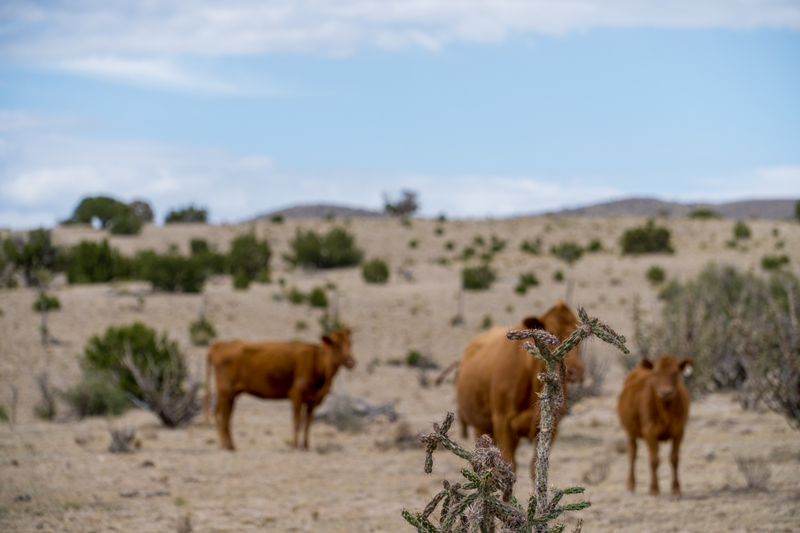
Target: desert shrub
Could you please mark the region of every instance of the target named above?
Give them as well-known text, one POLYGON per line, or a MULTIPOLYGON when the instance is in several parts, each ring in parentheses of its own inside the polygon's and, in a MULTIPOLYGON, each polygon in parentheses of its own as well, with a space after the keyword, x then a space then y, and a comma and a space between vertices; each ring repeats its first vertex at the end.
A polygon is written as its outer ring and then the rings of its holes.
POLYGON ((329 302, 326 294, 324 288, 320 287, 314 287, 311 291, 307 296, 309 305, 313 307, 326 308, 329 302))
POLYGON ((54 396, 53 391, 49 384, 48 372, 44 371, 37 376, 37 384, 42 400, 34 406, 34 416, 40 419, 49 421, 54 419, 57 413, 57 409, 54 396))
POLYGON ((723 217, 720 214, 708 208, 698 208, 690 212, 688 216, 691 219, 719 219, 723 217))
POLYGON ((506 240, 501 239, 495 235, 491 235, 490 242, 489 246, 492 253, 496 253, 501 251, 505 248, 506 244, 506 240))
POLYGON ((462 286, 464 289, 479 290, 488 289, 496 278, 495 273, 488 265, 484 264, 476 267, 467 267, 462 270, 462 286))
POLYGON ((532 271, 527 273, 520 273, 519 281, 515 288, 515 291, 520 294, 525 294, 529 286, 536 286, 540 283, 537 277, 532 271))
POLYGON ((202 317, 190 324, 189 329, 190 339, 193 345, 198 346, 205 346, 209 344, 212 339, 216 337, 216 332, 212 323, 208 321, 205 317, 202 317))
POLYGON ((662 253, 674 253, 670 242, 670 232, 667 228, 661 227, 656 227, 654 222, 651 218, 645 225, 627 230, 624 233, 621 241, 623 254, 662 253))
POLYGON ((444 234, 444 228, 440 227, 436 227, 434 230, 434 234, 438 236, 440 236, 444 234))
POLYGON ((42 310, 47 311, 54 309, 60 309, 60 303, 59 299, 55 296, 51 296, 42 291, 40 294, 38 299, 32 304, 32 308, 34 311, 41 312, 42 310))
POLYGON ((207 208, 197 208, 190 204, 188 207, 179 209, 170 210, 165 219, 165 224, 176 223, 203 223, 207 222, 208 212, 207 208))
POLYGON ((438 366, 429 355, 424 354, 415 349, 410 349, 406 354, 403 363, 407 366, 419 368, 438 368, 438 366))
POLYGON ((599 252, 603 250, 603 246, 601 241, 598 239, 594 239, 590 241, 585 250, 588 252, 593 253, 599 252))
MULTIPOLYGON (((80 360, 85 372, 109 372, 116 377, 118 386, 125 392, 138 398, 143 398, 143 392, 129 369, 122 361, 128 348, 134 363, 139 368, 144 368, 150 365, 162 365, 172 361, 170 352, 178 353, 177 343, 168 339, 166 333, 157 336, 156 331, 140 322, 135 322, 127 326, 108 327, 102 337, 97 335, 92 336, 87 343, 80 360)), ((173 370, 185 376, 185 369, 178 368, 173 370)))
POLYGON ((761 258, 761 265, 763 269, 768 270, 778 270, 784 265, 789 263, 789 257, 786 255, 766 255, 761 258))
POLYGON ((540 255, 541 253, 542 241, 540 237, 538 237, 534 240, 523 240, 521 247, 521 251, 526 252, 533 255, 540 255))
POLYGON ((300 228, 297 229, 295 237, 289 244, 293 253, 285 255, 284 259, 292 265, 310 268, 332 268, 352 266, 360 264, 364 252, 355 246, 355 238, 343 227, 334 227, 326 235, 320 235, 312 230, 305 231, 300 228))
POLYGON ((206 271, 198 258, 194 256, 186 257, 174 253, 164 254, 158 254, 150 249, 138 253, 135 259, 136 278, 151 282, 154 289, 170 292, 178 292, 197 293, 202 291, 206 276, 206 271))
POLYGON ((481 329, 487 330, 492 327, 493 323, 493 318, 490 314, 486 314, 483 318, 481 324, 481 329))
POLYGON ((416 249, 418 245, 418 241, 415 239, 413 239, 408 242, 408 247, 411 249, 416 249))
POLYGON ((250 278, 244 270, 239 270, 234 273, 233 278, 233 285, 234 289, 239 290, 246 290, 249 286, 251 282, 250 278))
POLYGON ((243 271, 251 282, 255 280, 266 271, 269 272, 269 261, 272 253, 269 243, 265 240, 259 241, 253 233, 248 233, 235 237, 231 243, 231 249, 228 255, 228 271, 235 275, 243 271))
POLYGON ((3 404, 0 404, 0 422, 9 422, 10 418, 7 407, 3 404))
POLYGON ((660 266, 654 265, 647 270, 646 277, 649 282, 654 285, 663 283, 665 281, 666 277, 665 271, 660 266))
POLYGON ((459 259, 463 261, 466 261, 476 255, 476 251, 473 247, 469 246, 466 246, 458 258, 459 259))
POLYGON ((451 251, 455 248, 455 244, 454 241, 450 240, 445 243, 444 248, 449 251, 451 251))
POLYGON ((217 252, 209 246, 206 240, 201 238, 193 238, 190 242, 190 250, 191 256, 197 260, 208 274, 222 274, 226 272, 228 258, 223 254, 217 252))
POLYGON ((288 297, 289 301, 294 304, 299 304, 303 303, 306 299, 306 295, 296 287, 293 286, 290 290, 288 297))
POLYGON ((574 242, 569 241, 565 241, 551 247, 551 254, 564 261, 571 264, 578 260, 583 255, 584 250, 581 246, 574 242))
POLYGON ((6 261, 16 269, 21 271, 27 286, 39 286, 41 282, 38 275, 43 271, 58 271, 63 270, 64 259, 63 254, 59 254, 59 250, 52 244, 50 231, 42 228, 28 232, 26 240, 20 237, 6 239, 3 244, 3 254, 6 261))
POLYGON ((367 283, 385 283, 388 281, 390 272, 387 264, 383 259, 376 258, 364 263, 362 267, 362 276, 367 283))
POLYGON ((733 228, 733 232, 734 238, 738 240, 743 239, 747 239, 751 237, 751 231, 748 225, 742 221, 737 221, 733 228))
POLYGON ((87 371, 83 373, 81 381, 76 385, 62 392, 61 396, 70 407, 75 415, 80 419, 91 416, 119 415, 129 408, 130 404, 124 391, 117 385, 115 376, 108 371, 87 371))
POLYGON ((136 217, 130 209, 126 207, 126 211, 113 219, 109 222, 109 233, 115 235, 134 235, 139 233, 142 227, 143 222, 140 218, 136 217))
POLYGON ((275 224, 282 224, 285 220, 285 218, 283 214, 275 214, 270 217, 270 221, 275 224))
POLYGON ((393 216, 399 216, 406 217, 412 214, 418 210, 417 196, 416 192, 409 190, 403 190, 401 193, 401 198, 393 203, 389 198, 388 195, 384 195, 384 212, 393 216))
POLYGON ((65 271, 68 283, 72 284, 87 283, 103 283, 116 279, 129 278, 132 273, 132 264, 130 260, 122 256, 118 250, 110 247, 107 240, 103 238, 102 242, 82 241, 65 252, 65 271))
POLYGON ((560 270, 556 270, 553 275, 553 280, 557 282, 562 282, 564 279, 564 275, 562 271, 560 270))
POLYGON ((764 491, 771 476, 771 472, 768 464, 762 458, 740 456, 736 455, 734 459, 738 469, 745 479, 746 483, 746 489, 751 490, 764 491))

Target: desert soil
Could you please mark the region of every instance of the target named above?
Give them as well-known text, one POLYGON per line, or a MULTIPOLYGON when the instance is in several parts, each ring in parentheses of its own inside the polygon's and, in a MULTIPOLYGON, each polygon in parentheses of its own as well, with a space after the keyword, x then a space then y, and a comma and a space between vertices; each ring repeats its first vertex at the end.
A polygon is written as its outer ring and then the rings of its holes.
MULTIPOLYGON (((223 251, 234 234, 252 230, 273 244, 273 284, 254 284, 246 291, 233 290, 229 276, 209 279, 202 295, 154 293, 142 282, 70 286, 58 277, 51 283, 62 309, 49 313, 48 324, 55 343, 40 345, 39 315, 30 309, 38 291, 26 288, 0 290, 0 403, 11 406, 13 386, 19 390, 15 424, 0 423, 0 531, 129 532, 175 532, 188 520, 194 532, 413 532, 401 518, 400 509, 419 510, 441 487, 442 479, 459 480, 462 461, 442 451, 434 456, 434 475, 423 474, 424 450, 392 447, 393 439, 406 428, 423 433, 455 406, 452 376, 439 387, 430 384, 438 373, 389 364, 415 348, 444 366, 457 359, 468 340, 480 332, 487 314, 495 325, 512 326, 525 316, 544 312, 561 297, 586 309, 629 337, 629 346, 636 352, 631 310, 638 299, 651 321, 658 316, 657 290, 644 279, 649 266, 660 265, 670 278, 688 279, 712 261, 758 272, 764 253, 786 253, 796 274, 800 263, 800 225, 786 221, 748 221, 754 236, 736 249, 727 247, 734 222, 727 220, 662 219, 672 232, 675 255, 622 257, 617 243, 624 230, 645 220, 532 217, 502 220, 412 221, 410 228, 395 220, 370 219, 247 224, 236 226, 181 225, 146 227, 140 236, 110 238, 124 254, 151 247, 164 252, 173 244, 186 253, 190 238, 203 237, 223 251), (305 291, 330 282, 337 285, 340 318, 353 327, 356 368, 339 372, 332 391, 361 398, 373 405, 391 401, 401 420, 394 422, 378 417, 359 432, 342 432, 319 421, 311 429, 311 452, 292 451, 288 402, 239 398, 232 423, 237 452, 219 451, 214 428, 198 419, 182 430, 165 429, 152 414, 135 408, 120 418, 75 420, 61 403, 56 422, 36 421, 32 409, 40 399, 35 378, 44 370, 55 388, 66 389, 80 380, 78 356, 90 335, 139 320, 177 340, 185 351, 193 378, 203 381, 205 348, 190 346, 187 325, 197 317, 203 301, 220 338, 317 340, 321 311, 280 298, 293 285, 305 291), (388 285, 366 285, 358 268, 310 272, 289 269, 281 258, 298 226, 322 230, 343 223, 369 258, 382 257, 393 266, 388 285), (461 262, 452 259, 479 234, 487 241, 494 234, 508 242, 492 263, 499 276, 489 291, 468 291, 463 298, 465 323, 457 328, 450 324, 458 309, 461 262), (584 245, 598 237, 606 248, 569 266, 547 253, 535 257, 520 251, 520 242, 541 236, 545 253, 556 243, 570 239, 584 245), (135 428, 139 446, 133 454, 109 454, 109 428, 135 428), (513 292, 520 272, 535 271, 541 283, 522 296, 513 292), (556 270, 564 271, 564 283, 552 280, 556 270), (445 250, 447 240, 455 243, 454 251, 445 250)), ((595 340, 585 346, 584 355, 609 364, 600 396, 583 399, 561 423, 551 459, 551 483, 559 487, 583 485, 593 506, 575 515, 584 518, 584 531, 800 532, 800 434, 779 415, 765 410, 743 410, 729 391, 693 399, 680 467, 684 498, 647 497, 648 468, 644 450, 640 447, 635 495, 625 494, 626 461, 615 405, 624 374, 617 351, 595 340), (734 459, 748 456, 763 460, 771 475, 763 490, 748 490, 734 459)), ((52 234, 59 245, 107 237, 103 231, 86 228, 56 228, 52 234)), ((518 452, 520 466, 516 497, 526 500, 532 489, 528 468, 533 448, 526 443, 518 452)), ((669 488, 668 447, 662 446, 659 479, 663 491, 669 488)))

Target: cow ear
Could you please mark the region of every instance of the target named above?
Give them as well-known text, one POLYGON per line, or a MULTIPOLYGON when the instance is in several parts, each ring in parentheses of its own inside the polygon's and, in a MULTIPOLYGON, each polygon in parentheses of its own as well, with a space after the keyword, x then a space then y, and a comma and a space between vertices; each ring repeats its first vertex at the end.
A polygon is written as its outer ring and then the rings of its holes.
POLYGON ((322 341, 323 345, 327 346, 331 346, 333 345, 333 341, 332 340, 328 335, 324 335, 322 338, 322 341))
POLYGON ((641 363, 641 367, 647 369, 651 369, 653 368, 653 364, 650 360, 645 357, 643 357, 641 363))
POLYGON ((532 316, 524 319, 523 323, 526 329, 535 330, 546 330, 545 326, 538 317, 532 316))
POLYGON ((693 368, 694 364, 693 360, 689 359, 684 359, 679 366, 684 376, 687 377, 691 376, 693 372, 693 368))

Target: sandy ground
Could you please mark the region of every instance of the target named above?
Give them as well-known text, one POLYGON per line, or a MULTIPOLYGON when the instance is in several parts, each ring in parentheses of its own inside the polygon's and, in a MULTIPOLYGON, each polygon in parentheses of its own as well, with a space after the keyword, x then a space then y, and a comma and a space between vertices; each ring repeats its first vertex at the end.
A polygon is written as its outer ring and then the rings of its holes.
MULTIPOLYGON (((775 252, 780 240, 795 272, 800 264, 800 226, 789 222, 750 221, 754 237, 735 250, 724 245, 732 236, 732 221, 663 220, 673 233, 674 256, 620 257, 618 241, 624 230, 644 220, 534 217, 505 220, 447 221, 414 220, 409 228, 394 220, 293 221, 236 226, 188 225, 146 228, 139 237, 112 237, 111 242, 125 253, 147 248, 187 250, 190 238, 204 237, 224 251, 232 236, 251 229, 272 242, 274 283, 234 292, 227 276, 208 280, 203 295, 152 294, 147 284, 136 282, 69 287, 58 277, 52 284, 63 308, 49 314, 49 328, 57 343, 42 347, 38 338, 39 315, 30 309, 38 292, 25 288, 0 291, 0 403, 10 406, 12 385, 20 390, 15 424, 0 424, 0 531, 134 532, 175 531, 187 516, 194 532, 239 531, 412 532, 399 515, 402 508, 418 510, 440 489, 442 479, 458 480, 461 461, 442 451, 435 456, 434 475, 423 474, 424 451, 388 449, 377 444, 396 436, 402 422, 422 432, 455 406, 452 377, 440 387, 423 387, 418 370, 386 364, 415 348, 444 366, 457 359, 466 342, 479 331, 486 314, 497 324, 509 326, 565 297, 632 337, 631 308, 637 298, 652 317, 659 307, 656 292, 645 280, 645 271, 655 263, 680 280, 694 275, 711 260, 757 271, 762 254, 775 252), (189 346, 188 329, 206 297, 208 315, 222 338, 316 340, 320 311, 279 299, 278 278, 305 291, 330 282, 337 284, 340 317, 354 328, 355 370, 339 372, 332 390, 363 398, 372 404, 392 401, 403 422, 378 419, 360 433, 345 433, 318 421, 312 428, 312 451, 291 451, 289 403, 240 397, 233 421, 234 453, 218 451, 214 428, 197 422, 182 430, 167 430, 149 413, 134 409, 121 418, 73 420, 61 404, 58 422, 41 422, 32 417, 33 406, 40 400, 35 377, 46 369, 55 388, 68 388, 80 379, 77 357, 89 336, 137 319, 166 332, 186 350, 192 374, 201 381, 205 349, 189 346), (384 257, 393 267, 390 283, 379 286, 364 284, 358 269, 309 272, 288 270, 280 258, 297 226, 324 230, 335 224, 345 224, 369 257, 384 257), (452 328, 450 320, 457 313, 461 263, 449 260, 480 234, 487 240, 494 233, 508 244, 493 260, 499 278, 489 291, 469 292, 464 296, 465 325, 452 328), (547 254, 536 257, 518 251, 522 240, 541 236, 544 250, 565 239, 584 244, 599 237, 606 251, 587 255, 571 267, 547 254), (141 447, 133 454, 109 454, 109 427, 135 427, 141 447), (521 296, 513 292, 520 272, 535 271, 542 283, 521 296), (566 282, 553 282, 554 271, 563 270, 566 282), (402 266, 411 278, 396 274, 402 266), (24 493, 30 501, 13 501, 24 493), (452 239, 455 251, 444 249, 452 239)), ((638 491, 625 495, 626 458, 619 448, 623 435, 615 415, 615 402, 624 375, 616 352, 596 341, 586 346, 588 355, 611 362, 601 396, 582 400, 561 423, 552 456, 551 483, 561 487, 583 483, 593 507, 581 512, 585 531, 712 532, 800 531, 800 434, 774 412, 743 411, 730 393, 708 395, 693 401, 681 462, 683 500, 646 496, 648 473, 643 449, 637 464, 638 491), (772 473, 764 491, 748 491, 734 460, 737 456, 762 458, 772 473)), ((102 231, 78 228, 53 230, 56 243, 67 244, 106 237, 102 231)), ((525 500, 533 488, 527 470, 533 447, 525 443, 518 452, 521 466, 516 495, 525 500)), ((666 446, 662 448, 661 487, 670 486, 666 446)))

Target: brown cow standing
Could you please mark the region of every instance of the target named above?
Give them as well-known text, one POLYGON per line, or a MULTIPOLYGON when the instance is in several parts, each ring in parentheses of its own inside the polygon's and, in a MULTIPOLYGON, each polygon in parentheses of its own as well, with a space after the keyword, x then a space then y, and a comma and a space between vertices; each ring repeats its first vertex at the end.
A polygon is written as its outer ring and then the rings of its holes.
POLYGON ((629 464, 629 473, 627 483, 627 491, 633 492, 635 485, 634 469, 637 450, 637 438, 643 438, 648 445, 651 474, 649 494, 654 496, 659 494, 657 474, 659 463, 658 449, 660 441, 672 439, 672 445, 670 457, 672 468, 672 495, 681 497, 678 473, 679 451, 689 410, 689 397, 688 392, 679 375, 682 371, 687 376, 691 374, 693 363, 689 358, 679 362, 670 355, 663 355, 653 363, 646 358, 626 376, 618 402, 618 413, 623 427, 627 433, 629 464))
POLYGON ((207 358, 206 389, 204 404, 205 421, 209 421, 210 372, 213 365, 216 380, 217 400, 215 418, 221 449, 234 450, 230 432, 230 421, 236 396, 245 392, 264 399, 292 399, 294 428, 293 447, 297 450, 302 413, 305 405, 303 449, 309 449, 309 431, 314 408, 321 403, 331 386, 332 380, 341 365, 351 369, 355 364, 350 349, 350 329, 339 329, 322 337, 322 345, 318 345, 296 342, 246 342, 237 340, 217 342, 210 347, 207 358))
MULTIPOLYGON (((539 411, 537 394, 543 389, 538 374, 546 370, 545 363, 537 359, 522 347, 523 341, 511 341, 506 338, 507 328, 496 327, 470 340, 460 360, 456 384, 459 417, 463 434, 466 438, 466 426, 472 426, 477 437, 486 434, 494 437, 504 459, 516 467, 515 452, 521 438, 535 439, 539 432, 539 411)), ((572 310, 560 299, 557 304, 543 315, 538 317, 529 317, 512 329, 546 329, 562 340, 577 329, 578 319, 572 310)), ((567 380, 572 381, 582 381, 583 369, 579 349, 576 348, 566 355, 567 380)))

